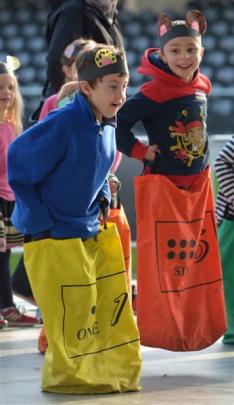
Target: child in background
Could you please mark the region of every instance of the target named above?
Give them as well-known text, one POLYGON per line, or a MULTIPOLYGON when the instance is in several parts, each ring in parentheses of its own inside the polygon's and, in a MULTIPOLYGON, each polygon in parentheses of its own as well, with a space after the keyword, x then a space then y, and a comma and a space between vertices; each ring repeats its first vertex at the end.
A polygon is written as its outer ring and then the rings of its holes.
POLYGON ((137 312, 142 344, 174 350, 197 350, 217 339, 225 328, 225 320, 222 289, 221 272, 215 225, 206 218, 207 209, 214 216, 213 204, 208 161, 208 137, 206 129, 207 99, 211 90, 210 80, 200 72, 199 66, 203 56, 202 36, 206 29, 206 19, 199 10, 191 10, 187 12, 185 20, 172 20, 165 14, 159 14, 157 26, 160 48, 146 49, 138 72, 152 77, 152 80, 143 84, 138 93, 127 101, 118 113, 117 138, 117 148, 123 153, 144 162, 143 176, 136 176, 135 181, 137 224, 137 253, 138 301, 137 312), (206 309, 209 295, 216 294, 217 301, 214 305, 220 310, 220 319, 217 315, 217 330, 211 326, 216 320, 211 308, 209 322, 201 318, 196 334, 191 325, 196 324, 197 309, 192 307, 192 302, 201 301, 206 309), (132 131, 133 126, 141 120, 148 137, 148 145, 143 144, 137 139, 132 131), (218 280, 213 292, 211 286, 207 295, 202 287, 189 292, 191 309, 186 301, 186 289, 193 285, 201 284, 210 285, 211 280, 218 280), (194 253, 189 251, 189 245, 197 247, 194 253), (212 246, 214 252, 208 251, 205 246, 212 246), (195 278, 202 274, 207 275, 202 279, 195 278), (168 291, 172 294, 161 294, 168 291), (177 295, 171 292, 180 291, 177 295), (205 262, 206 272, 203 267, 205 262))
POLYGON ((218 227, 218 234, 221 258, 224 284, 224 290, 226 307, 227 321, 228 328, 224 335, 223 340, 223 344, 234 344, 234 282, 233 259, 232 261, 234 245, 234 137, 232 137, 221 150, 216 159, 214 166, 214 168, 219 187, 216 202, 216 215, 218 227))
POLYGON ((117 6, 118 0, 100 0, 102 1, 92 0, 83 1, 77 0, 48 0, 48 4, 50 8, 46 24, 46 40, 48 48, 47 61, 47 78, 43 89, 39 107, 33 114, 31 118, 33 122, 37 121, 42 102, 50 95, 58 92, 63 84, 64 80, 64 76, 61 67, 60 57, 66 46, 77 38, 82 37, 93 40, 99 43, 103 43, 111 45, 123 46, 123 40, 118 21, 117 13, 118 15, 117 6))
MULTIPOLYGON (((77 79, 76 61, 78 53, 82 50, 85 45, 91 47, 95 46, 95 41, 91 40, 87 40, 83 38, 79 38, 67 46, 62 54, 61 59, 62 68, 64 75, 65 79, 64 84, 69 83, 69 92, 74 92, 78 90, 79 86, 77 79)), ((61 98, 60 92, 51 96, 46 99, 43 105, 40 113, 39 120, 43 118, 52 110, 58 107, 58 103, 61 98)))
POLYGON ((59 109, 53 111, 43 120, 29 129, 11 145, 8 156, 9 179, 16 195, 16 203, 12 218, 15 225, 28 236, 29 243, 24 246, 25 264, 35 298, 41 311, 48 341, 42 378, 42 389, 46 391, 88 394, 86 393, 119 392, 138 389, 139 375, 141 364, 139 349, 139 337, 129 302, 121 246, 114 226, 104 230, 100 226, 100 207, 107 207, 110 202, 110 192, 107 177, 115 156, 115 115, 125 101, 128 78, 128 70, 124 52, 112 46, 96 45, 92 50, 85 49, 78 55, 77 66, 80 92, 76 95, 74 101, 59 109))
POLYGON ((15 199, 13 192, 8 182, 7 169, 7 157, 8 149, 10 145, 16 137, 22 130, 22 118, 23 104, 19 89, 18 82, 14 72, 20 65, 18 59, 7 56, 7 62, 0 62, 0 327, 8 323, 8 326, 31 326, 38 323, 37 318, 22 314, 14 304, 11 284, 10 267, 10 256, 12 247, 23 244, 23 237, 12 225, 10 219, 13 210, 15 199))

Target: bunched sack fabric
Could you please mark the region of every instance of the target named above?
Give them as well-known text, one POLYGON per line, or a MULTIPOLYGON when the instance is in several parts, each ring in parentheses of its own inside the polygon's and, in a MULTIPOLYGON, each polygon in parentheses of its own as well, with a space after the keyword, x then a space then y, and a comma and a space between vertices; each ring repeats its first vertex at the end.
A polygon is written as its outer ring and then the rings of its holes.
POLYGON ((48 341, 48 348, 45 355, 44 366, 42 372, 42 390, 59 393, 88 394, 134 391, 140 389, 139 383, 141 367, 141 359, 138 329, 131 308, 128 296, 124 262, 119 238, 115 224, 108 224, 107 229, 99 233, 96 241, 94 238, 83 241, 79 239, 65 239, 61 240, 47 239, 31 242, 25 244, 25 265, 35 299, 41 311, 48 341))
POLYGON ((135 177, 135 189, 137 224, 137 264, 138 286, 138 308, 137 315, 141 341, 143 345, 161 348, 174 351, 190 351, 202 349, 212 344, 223 335, 226 329, 226 322, 222 276, 215 220, 213 199, 210 176, 210 171, 206 170, 198 177, 189 190, 180 189, 165 176, 152 174, 135 177))

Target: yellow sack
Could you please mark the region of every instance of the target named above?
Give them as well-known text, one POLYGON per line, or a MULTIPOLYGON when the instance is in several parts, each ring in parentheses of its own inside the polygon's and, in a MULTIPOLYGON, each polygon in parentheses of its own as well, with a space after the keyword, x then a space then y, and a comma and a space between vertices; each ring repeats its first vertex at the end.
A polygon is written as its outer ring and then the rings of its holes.
POLYGON ((87 394, 133 391, 140 389, 139 382, 141 367, 141 361, 139 335, 128 297, 123 257, 119 237, 114 224, 108 224, 108 228, 99 233, 97 240, 65 239, 61 240, 45 239, 24 244, 24 258, 27 272, 35 299, 41 311, 45 326, 48 343, 42 374, 42 390, 51 392, 87 394))

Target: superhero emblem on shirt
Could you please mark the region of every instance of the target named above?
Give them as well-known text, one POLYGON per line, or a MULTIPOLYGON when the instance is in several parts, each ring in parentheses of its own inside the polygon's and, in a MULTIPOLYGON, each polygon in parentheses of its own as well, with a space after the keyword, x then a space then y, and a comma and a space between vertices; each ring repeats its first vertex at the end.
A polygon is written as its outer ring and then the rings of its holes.
POLYGON ((117 61, 117 59, 115 53, 110 50, 104 49, 100 49, 96 52, 95 57, 95 62, 97 66, 97 67, 101 68, 104 66, 116 63, 117 61))
POLYGON ((204 118, 205 117, 203 110, 201 109, 198 119, 190 120, 190 114, 188 110, 183 110, 181 115, 181 119, 175 121, 175 125, 169 127, 171 138, 176 138, 176 144, 170 147, 170 150, 175 152, 175 158, 180 159, 186 166, 191 167, 194 159, 200 158, 205 156, 206 138, 206 134, 205 129, 206 127, 204 118))

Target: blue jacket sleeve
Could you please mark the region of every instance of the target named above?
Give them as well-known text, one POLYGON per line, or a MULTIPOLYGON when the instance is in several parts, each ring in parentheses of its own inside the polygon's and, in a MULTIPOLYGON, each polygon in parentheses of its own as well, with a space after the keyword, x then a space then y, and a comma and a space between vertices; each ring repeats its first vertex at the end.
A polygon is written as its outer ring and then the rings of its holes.
POLYGON ((54 223, 48 208, 42 200, 40 184, 61 158, 61 154, 65 147, 62 143, 66 137, 61 137, 62 131, 58 131, 57 126, 62 124, 55 120, 51 120, 52 116, 49 115, 46 119, 27 130, 14 141, 10 146, 8 154, 8 175, 9 183, 16 197, 16 202, 12 217, 12 222, 17 229, 24 234, 28 234, 37 233, 53 227, 54 223))
POLYGON ((102 197, 106 199, 110 205, 111 197, 109 185, 109 183, 107 179, 106 179, 101 190, 100 191, 98 195, 98 199, 102 198, 102 197))

